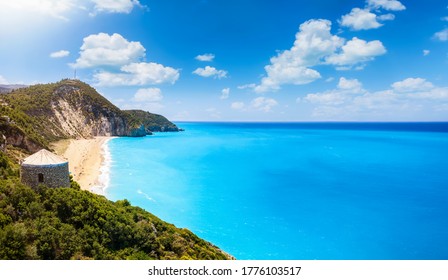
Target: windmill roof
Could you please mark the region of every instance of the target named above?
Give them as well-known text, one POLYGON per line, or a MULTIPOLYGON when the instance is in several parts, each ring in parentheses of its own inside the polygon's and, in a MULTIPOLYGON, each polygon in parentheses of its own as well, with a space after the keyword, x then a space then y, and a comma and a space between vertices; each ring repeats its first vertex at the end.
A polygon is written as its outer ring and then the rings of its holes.
POLYGON ((67 163, 67 160, 45 149, 43 149, 26 158, 24 160, 22 164, 27 165, 56 165, 60 164, 67 163))

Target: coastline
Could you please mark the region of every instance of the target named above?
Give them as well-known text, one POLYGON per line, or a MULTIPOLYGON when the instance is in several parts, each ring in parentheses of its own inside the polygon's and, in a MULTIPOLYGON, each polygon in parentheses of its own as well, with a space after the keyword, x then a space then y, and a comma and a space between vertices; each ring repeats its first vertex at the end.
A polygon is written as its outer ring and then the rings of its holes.
POLYGON ((109 175, 110 155, 108 149, 107 142, 115 137, 109 137, 99 136, 91 139, 72 139, 59 141, 52 144, 54 150, 69 161, 69 170, 74 180, 80 184, 82 190, 87 190, 99 194, 104 194, 104 189, 108 187, 109 175))

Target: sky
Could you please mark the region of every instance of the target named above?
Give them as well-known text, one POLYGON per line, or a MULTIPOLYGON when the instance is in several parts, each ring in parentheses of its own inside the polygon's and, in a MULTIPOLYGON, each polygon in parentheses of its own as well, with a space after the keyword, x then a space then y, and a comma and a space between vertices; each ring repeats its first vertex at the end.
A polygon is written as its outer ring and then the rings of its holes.
POLYGON ((176 121, 448 121, 448 0, 413 1, 407 0, 144 0, 0 0, 0 84, 29 84, 56 82, 65 78, 77 78, 95 87, 100 93, 122 109, 141 109, 162 115, 176 121))

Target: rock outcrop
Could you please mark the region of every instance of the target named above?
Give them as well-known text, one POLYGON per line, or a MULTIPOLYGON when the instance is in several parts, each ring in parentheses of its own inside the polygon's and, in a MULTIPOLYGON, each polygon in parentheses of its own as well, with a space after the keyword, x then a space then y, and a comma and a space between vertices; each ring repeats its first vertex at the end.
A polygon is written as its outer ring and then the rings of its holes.
POLYGON ((0 132, 6 139, 6 143, 26 150, 30 152, 34 152, 42 148, 47 147, 49 142, 65 138, 87 138, 97 136, 121 136, 140 137, 150 134, 154 131, 179 131, 176 125, 172 123, 162 116, 139 110, 122 111, 101 95, 92 87, 78 80, 63 80, 57 83, 38 85, 17 89, 10 93, 0 95, 0 115, 11 120, 12 125, 3 122, 0 132))
POLYGON ((64 84, 56 89, 53 94, 54 95, 51 102, 51 109, 53 113, 52 120, 55 124, 63 130, 64 136, 75 137, 108 136, 124 136, 132 134, 131 130, 128 126, 124 115, 120 110, 98 94, 95 101, 91 95, 86 94, 82 89, 75 85, 64 84))

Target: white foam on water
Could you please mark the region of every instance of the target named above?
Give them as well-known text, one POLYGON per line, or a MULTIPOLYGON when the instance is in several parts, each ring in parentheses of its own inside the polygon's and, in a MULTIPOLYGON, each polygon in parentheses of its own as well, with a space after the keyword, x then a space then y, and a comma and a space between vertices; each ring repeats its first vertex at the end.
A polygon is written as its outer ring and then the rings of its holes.
POLYGON ((109 147, 108 142, 113 138, 109 138, 104 142, 102 146, 102 150, 101 154, 103 159, 102 162, 100 169, 100 173, 98 177, 97 181, 95 185, 91 187, 90 191, 96 194, 105 195, 106 189, 109 187, 110 183, 110 173, 112 162, 112 158, 109 147))

